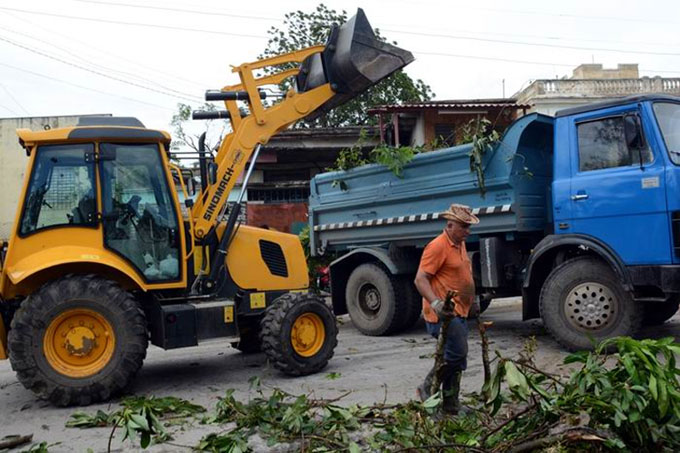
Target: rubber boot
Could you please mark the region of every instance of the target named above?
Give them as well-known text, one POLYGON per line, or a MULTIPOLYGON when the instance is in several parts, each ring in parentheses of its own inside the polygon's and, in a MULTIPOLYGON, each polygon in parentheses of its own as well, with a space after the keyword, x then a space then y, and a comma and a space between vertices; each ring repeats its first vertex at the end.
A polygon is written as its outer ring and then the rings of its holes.
POLYGON ((432 384, 435 374, 435 367, 433 367, 428 373, 425 378, 422 384, 417 387, 417 392, 419 399, 423 402, 430 398, 431 394, 431 390, 432 384))
POLYGON ((442 388, 443 396, 442 411, 448 415, 458 415, 461 411, 461 406, 459 398, 460 390, 460 386, 462 375, 462 371, 453 369, 447 365, 444 370, 442 378, 442 388))

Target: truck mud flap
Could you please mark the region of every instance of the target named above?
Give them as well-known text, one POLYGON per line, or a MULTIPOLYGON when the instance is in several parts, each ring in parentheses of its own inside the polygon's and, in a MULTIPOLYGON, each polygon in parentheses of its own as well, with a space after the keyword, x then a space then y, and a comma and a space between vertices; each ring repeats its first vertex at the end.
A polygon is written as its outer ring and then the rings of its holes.
POLYGON ((297 77, 298 90, 303 93, 329 82, 336 94, 306 119, 314 119, 357 96, 373 85, 384 79, 413 61, 414 57, 410 52, 377 39, 362 9, 358 9, 357 14, 341 26, 333 28, 324 51, 310 56, 303 62, 300 73, 297 77))

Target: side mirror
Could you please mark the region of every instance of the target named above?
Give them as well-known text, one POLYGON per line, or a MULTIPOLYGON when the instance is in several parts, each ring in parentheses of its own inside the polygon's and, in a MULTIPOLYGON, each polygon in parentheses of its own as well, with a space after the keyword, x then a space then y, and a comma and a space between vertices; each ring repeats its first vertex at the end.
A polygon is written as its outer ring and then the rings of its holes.
POLYGON ((645 148, 644 136, 639 116, 634 114, 624 116, 624 130, 626 143, 630 151, 638 151, 645 148))

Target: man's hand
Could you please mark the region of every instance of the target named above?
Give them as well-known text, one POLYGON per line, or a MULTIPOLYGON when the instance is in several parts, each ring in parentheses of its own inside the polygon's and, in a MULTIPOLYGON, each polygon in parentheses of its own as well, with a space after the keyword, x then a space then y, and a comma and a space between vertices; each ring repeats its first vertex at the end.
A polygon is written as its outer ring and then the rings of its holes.
POLYGON ((436 299, 431 302, 431 308, 440 319, 452 318, 456 315, 453 311, 447 310, 444 302, 440 299, 436 299))

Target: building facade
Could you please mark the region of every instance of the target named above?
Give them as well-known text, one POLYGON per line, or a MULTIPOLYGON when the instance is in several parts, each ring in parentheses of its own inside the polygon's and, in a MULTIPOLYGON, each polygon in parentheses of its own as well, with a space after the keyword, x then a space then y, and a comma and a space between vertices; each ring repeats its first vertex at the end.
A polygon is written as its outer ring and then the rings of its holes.
POLYGON ((574 69, 570 78, 554 79, 542 79, 533 81, 527 88, 514 95, 518 103, 530 105, 529 112, 536 112, 552 115, 559 110, 614 98, 637 94, 658 93, 680 95, 680 78, 646 77, 639 77, 638 64, 619 64, 616 69, 604 69, 601 64, 583 64, 574 69))

